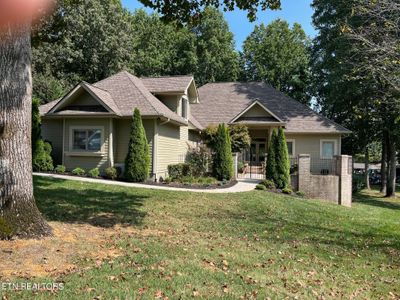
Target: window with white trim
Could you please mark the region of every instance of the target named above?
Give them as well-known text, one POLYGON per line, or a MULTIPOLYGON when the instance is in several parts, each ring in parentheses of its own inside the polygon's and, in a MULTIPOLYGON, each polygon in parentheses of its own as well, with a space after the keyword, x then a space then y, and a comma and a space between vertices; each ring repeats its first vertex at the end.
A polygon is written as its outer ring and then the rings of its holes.
POLYGON ((288 151, 289 156, 294 156, 295 154, 295 141, 291 139, 288 139, 286 140, 288 151))
POLYGON ((97 152, 101 150, 102 142, 102 129, 98 128, 89 129, 80 129, 72 129, 72 150, 81 151, 97 152))
POLYGON ((330 159, 331 157, 332 159, 335 154, 335 147, 336 141, 334 140, 322 140, 321 143, 321 158, 330 159))

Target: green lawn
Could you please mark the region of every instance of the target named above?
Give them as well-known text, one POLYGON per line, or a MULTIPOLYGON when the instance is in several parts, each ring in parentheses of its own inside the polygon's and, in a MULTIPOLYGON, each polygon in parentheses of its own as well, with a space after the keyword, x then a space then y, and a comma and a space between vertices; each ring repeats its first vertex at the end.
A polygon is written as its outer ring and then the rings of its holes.
MULTIPOLYGON (((351 209, 323 202, 307 200, 260 191, 237 194, 205 194, 134 189, 35 177, 35 194, 40 208, 49 222, 60 222, 67 226, 78 223, 96 226, 103 230, 111 230, 114 225, 135 231, 119 230, 104 243, 104 247, 118 248, 123 254, 117 258, 99 263, 91 259, 77 257, 80 266, 77 272, 60 276, 56 279, 65 282, 65 289, 57 294, 42 291, 34 295, 39 298, 82 299, 119 299, 190 298, 194 297, 235 299, 268 298, 308 298, 331 299, 400 298, 400 201, 381 198, 377 192, 362 193, 356 196, 356 201, 351 209)), ((10 298, 32 298, 32 292, 13 293, 7 292, 10 298)))

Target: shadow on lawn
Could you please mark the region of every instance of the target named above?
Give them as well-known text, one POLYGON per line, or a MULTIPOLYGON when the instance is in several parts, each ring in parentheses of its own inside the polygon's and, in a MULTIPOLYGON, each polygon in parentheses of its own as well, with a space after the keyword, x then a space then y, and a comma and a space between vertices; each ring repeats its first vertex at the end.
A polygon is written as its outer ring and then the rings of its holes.
POLYGON ((145 212, 138 210, 142 205, 142 201, 147 197, 136 193, 129 194, 119 190, 109 192, 105 189, 98 188, 76 189, 60 187, 59 184, 65 182, 65 180, 59 179, 51 179, 35 178, 35 195, 38 207, 48 221, 57 221, 71 223, 87 223, 96 226, 108 228, 118 224, 125 226, 135 225, 139 225, 145 216, 145 212))
MULTIPOLYGON (((391 209, 398 210, 400 210, 400 202, 398 199, 394 198, 386 198, 381 194, 377 191, 379 191, 379 187, 373 186, 371 191, 366 191, 366 190, 358 192, 353 196, 353 202, 355 202, 373 206, 391 209)), ((397 189, 396 192, 399 193, 400 189, 397 189)))

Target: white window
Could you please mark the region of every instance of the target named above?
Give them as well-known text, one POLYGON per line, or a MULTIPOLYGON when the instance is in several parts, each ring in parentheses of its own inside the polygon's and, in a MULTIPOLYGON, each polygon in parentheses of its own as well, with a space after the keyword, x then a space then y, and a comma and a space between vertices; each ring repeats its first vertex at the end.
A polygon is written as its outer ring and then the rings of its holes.
POLYGON ((333 158, 333 157, 336 153, 336 140, 321 140, 320 144, 321 152, 320 154, 321 158, 328 159, 333 158))
POLYGON ((71 128, 70 150, 74 151, 78 151, 97 152, 101 151, 101 149, 103 142, 103 128, 98 128, 92 127, 94 128, 71 128))
POLYGON ((289 156, 294 156, 295 154, 295 140, 292 139, 288 139, 286 140, 287 144, 288 152, 289 156))

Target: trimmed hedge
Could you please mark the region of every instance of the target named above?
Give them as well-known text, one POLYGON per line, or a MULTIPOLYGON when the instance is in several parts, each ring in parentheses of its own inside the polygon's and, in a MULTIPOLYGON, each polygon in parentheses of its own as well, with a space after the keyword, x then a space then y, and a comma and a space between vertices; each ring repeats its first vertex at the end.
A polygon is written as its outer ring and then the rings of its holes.
POLYGON ((191 176, 191 169, 190 164, 186 163, 181 163, 177 164, 174 164, 168 165, 168 169, 169 177, 173 180, 180 179, 187 176, 191 176))

